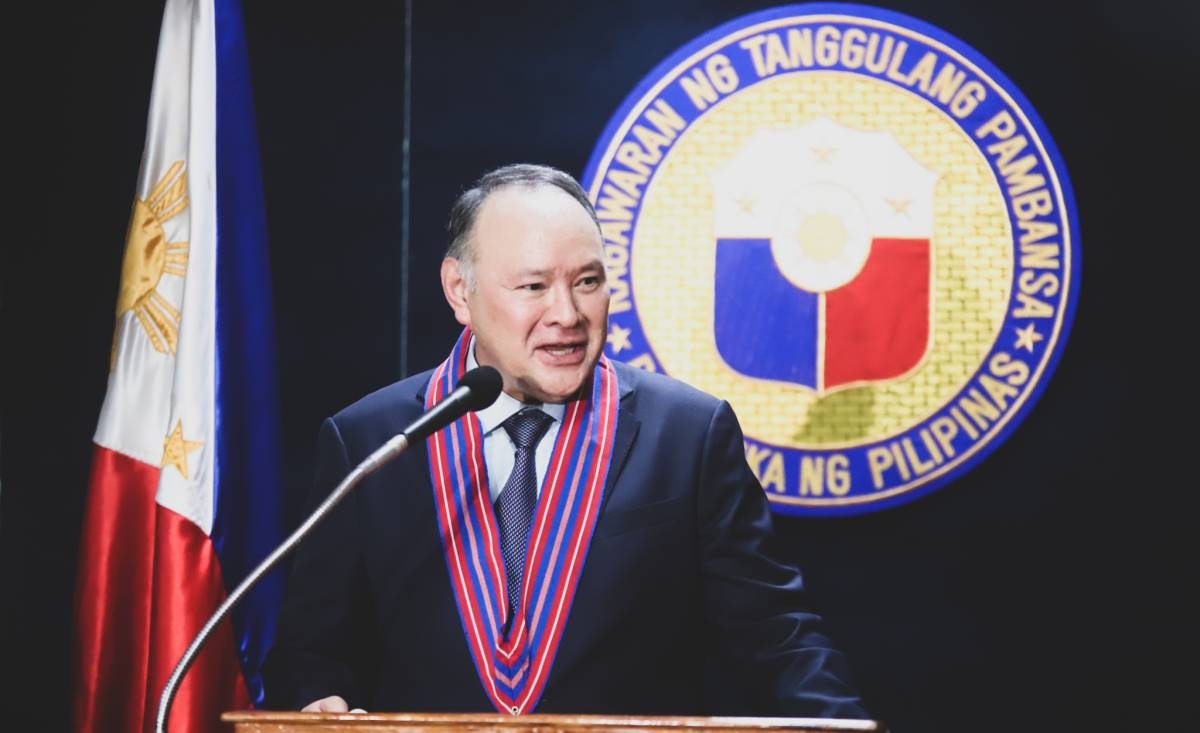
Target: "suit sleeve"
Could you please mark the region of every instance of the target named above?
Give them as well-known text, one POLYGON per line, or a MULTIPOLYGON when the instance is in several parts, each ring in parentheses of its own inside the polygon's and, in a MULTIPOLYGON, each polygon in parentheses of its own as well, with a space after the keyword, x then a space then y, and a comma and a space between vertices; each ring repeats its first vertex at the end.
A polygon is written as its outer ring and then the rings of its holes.
MULTIPOLYGON (((297 709, 332 694, 346 698, 351 708, 370 705, 368 684, 370 611, 365 575, 366 571, 354 491, 342 500, 299 546, 291 571, 273 645, 263 668, 267 707, 278 709, 297 709)), ((305 518, 323 501, 351 469, 346 450, 334 420, 326 419, 319 434, 315 487, 305 511, 305 518)))
POLYGON ((765 493, 745 460, 742 433, 730 405, 723 401, 713 414, 705 442, 697 508, 698 514, 700 566, 709 624, 717 636, 717 651, 728 668, 725 677, 745 682, 753 714, 843 718, 870 718, 854 689, 846 660, 821 630, 822 620, 808 608, 802 579, 798 569, 774 556, 771 549, 772 520, 765 493))

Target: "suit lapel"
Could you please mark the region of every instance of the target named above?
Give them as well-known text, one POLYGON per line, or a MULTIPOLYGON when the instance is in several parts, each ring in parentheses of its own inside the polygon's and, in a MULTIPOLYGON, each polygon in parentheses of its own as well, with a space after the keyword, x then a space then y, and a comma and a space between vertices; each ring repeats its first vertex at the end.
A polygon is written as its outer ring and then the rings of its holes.
POLYGON ((614 439, 613 453, 605 488, 601 501, 600 516, 602 517, 611 496, 618 486, 618 481, 640 428, 640 421, 632 410, 634 387, 628 375, 622 374, 623 379, 618 380, 621 401, 618 411, 617 428, 614 439))
MULTIPOLYGON (((636 370, 619 370, 620 403, 612 457, 596 528, 600 527, 603 521, 605 508, 614 492, 621 489, 620 478, 638 434, 641 423, 634 410, 636 370)), ((577 594, 547 682, 546 690, 553 694, 551 689, 557 680, 575 664, 578 656, 589 644, 590 630, 598 628, 593 615, 604 611, 594 604, 580 604, 581 599, 577 594)), ((586 582, 588 570, 585 564, 582 582, 586 582)))

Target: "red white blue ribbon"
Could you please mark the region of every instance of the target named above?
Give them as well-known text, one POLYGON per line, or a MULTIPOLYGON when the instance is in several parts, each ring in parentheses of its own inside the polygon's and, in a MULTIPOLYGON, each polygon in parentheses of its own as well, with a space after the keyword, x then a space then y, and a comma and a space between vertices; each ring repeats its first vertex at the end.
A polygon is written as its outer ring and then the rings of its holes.
MULTIPOLYGON (((479 420, 472 412, 431 436, 428 443, 429 465, 443 546, 464 633, 483 687, 498 711, 514 714, 533 712, 541 697, 563 633, 597 519, 611 461, 617 418, 618 394, 616 373, 603 355, 595 367, 589 398, 568 403, 542 484, 527 549, 519 611, 505 638, 502 631, 507 612, 506 576, 499 541, 498 524, 491 504, 479 420)), ((464 329, 449 358, 435 370, 424 400, 427 409, 451 392, 465 370, 471 331, 464 329)))

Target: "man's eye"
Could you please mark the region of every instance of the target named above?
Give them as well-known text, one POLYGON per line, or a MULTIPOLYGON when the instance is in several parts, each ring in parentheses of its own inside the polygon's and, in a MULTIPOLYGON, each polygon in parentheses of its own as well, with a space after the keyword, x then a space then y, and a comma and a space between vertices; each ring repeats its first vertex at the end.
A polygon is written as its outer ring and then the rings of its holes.
POLYGON ((539 291, 545 288, 542 283, 527 283, 519 287, 522 289, 530 291, 539 291))
POLYGON ((590 276, 583 278, 579 281, 579 285, 590 288, 598 286, 601 282, 599 276, 590 276))

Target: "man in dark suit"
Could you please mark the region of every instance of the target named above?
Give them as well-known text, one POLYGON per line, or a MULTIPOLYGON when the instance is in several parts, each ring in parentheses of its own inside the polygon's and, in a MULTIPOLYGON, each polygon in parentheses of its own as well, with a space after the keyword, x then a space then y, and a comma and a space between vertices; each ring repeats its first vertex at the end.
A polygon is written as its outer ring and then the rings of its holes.
POLYGON ((316 501, 321 500, 352 467, 450 390, 464 371, 480 363, 498 368, 505 389, 495 405, 458 421, 371 476, 333 512, 298 553, 264 680, 270 706, 334 712, 360 707, 376 710, 680 714, 755 714, 866 718, 843 659, 820 630, 820 619, 806 608, 799 573, 770 552, 771 520, 766 497, 744 458, 741 431, 729 405, 677 381, 604 360, 608 305, 601 234, 592 206, 574 178, 548 167, 521 165, 491 171, 457 201, 450 216, 450 246, 442 268, 443 292, 465 331, 446 363, 371 394, 327 421, 320 431, 316 501))

